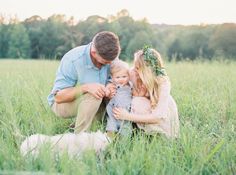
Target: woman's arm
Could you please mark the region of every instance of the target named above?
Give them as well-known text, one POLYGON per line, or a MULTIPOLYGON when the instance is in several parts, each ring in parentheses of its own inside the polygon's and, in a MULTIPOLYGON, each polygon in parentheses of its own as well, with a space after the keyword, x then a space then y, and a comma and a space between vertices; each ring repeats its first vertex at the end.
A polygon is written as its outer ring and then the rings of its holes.
POLYGON ((158 118, 154 115, 156 114, 151 113, 147 114, 138 114, 130 113, 126 110, 121 108, 114 108, 113 111, 114 116, 116 119, 132 121, 136 123, 141 123, 156 124, 161 123, 159 122, 163 119, 162 118, 158 118))
POLYGON ((156 106, 151 112, 152 113, 142 114, 130 113, 124 109, 118 108, 114 108, 113 111, 115 118, 123 120, 127 120, 139 123, 155 124, 159 123, 167 117, 168 109, 168 100, 170 92, 170 85, 169 81, 164 81, 160 87, 160 89, 159 100, 156 106))

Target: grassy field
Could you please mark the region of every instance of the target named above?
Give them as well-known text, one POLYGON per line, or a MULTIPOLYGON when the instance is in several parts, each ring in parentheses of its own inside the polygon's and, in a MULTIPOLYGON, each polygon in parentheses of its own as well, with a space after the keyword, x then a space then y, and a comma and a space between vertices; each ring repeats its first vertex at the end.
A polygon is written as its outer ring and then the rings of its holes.
POLYGON ((73 121, 73 119, 65 120, 56 118, 47 104, 46 98, 51 89, 55 76, 55 72, 59 62, 54 61, 8 60, 0 60, 0 174, 8 174, 32 172, 43 172, 51 174, 55 173, 66 174, 173 174, 177 175, 190 174, 236 174, 236 63, 190 63, 186 62, 174 63, 170 63, 166 65, 172 84, 172 94, 177 103, 180 115, 181 129, 181 135, 180 139, 171 141, 161 137, 155 137, 151 138, 138 132, 132 140, 122 139, 115 142, 102 154, 97 156, 92 152, 87 152, 82 158, 72 160, 65 155, 58 159, 50 154, 50 150, 44 150, 37 159, 26 159, 19 154, 19 147, 25 136, 37 133, 49 134, 50 135, 68 132, 68 127, 73 121))

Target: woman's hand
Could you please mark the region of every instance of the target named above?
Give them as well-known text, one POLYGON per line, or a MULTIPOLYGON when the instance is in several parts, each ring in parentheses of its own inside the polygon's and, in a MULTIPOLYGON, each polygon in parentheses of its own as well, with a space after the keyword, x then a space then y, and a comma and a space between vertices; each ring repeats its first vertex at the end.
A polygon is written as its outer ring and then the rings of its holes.
POLYGON ((130 120, 130 113, 126 110, 122 108, 115 108, 117 107, 113 108, 113 114, 116 119, 123 120, 130 120))

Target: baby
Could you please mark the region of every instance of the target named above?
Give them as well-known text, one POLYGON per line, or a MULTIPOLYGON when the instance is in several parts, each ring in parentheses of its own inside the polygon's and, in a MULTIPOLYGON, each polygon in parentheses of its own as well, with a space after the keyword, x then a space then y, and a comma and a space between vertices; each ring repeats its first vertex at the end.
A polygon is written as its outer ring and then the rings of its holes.
MULTIPOLYGON (((113 137, 115 133, 119 133, 122 135, 127 135, 131 134, 132 130, 132 127, 131 122, 127 121, 123 121, 115 119, 112 111, 114 107, 118 107, 123 108, 129 111, 130 111, 131 107, 132 93, 132 86, 129 80, 130 80, 129 75, 129 69, 128 64, 123 61, 119 60, 115 61, 111 64, 111 70, 112 82, 116 87, 116 93, 112 99, 109 102, 106 108, 107 113, 108 115, 106 129, 108 136, 113 137)), ((108 93, 110 93, 109 91, 108 89, 108 93)))

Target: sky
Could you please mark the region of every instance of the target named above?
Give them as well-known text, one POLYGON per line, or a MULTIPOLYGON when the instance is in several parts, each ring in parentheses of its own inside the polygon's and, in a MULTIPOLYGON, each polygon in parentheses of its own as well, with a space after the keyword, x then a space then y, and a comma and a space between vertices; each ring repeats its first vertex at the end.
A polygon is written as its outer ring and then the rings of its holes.
POLYGON ((6 16, 10 15, 12 16, 16 15, 21 20, 23 20, 34 15, 38 15, 44 18, 46 18, 54 14, 64 14, 68 17, 73 16, 78 20, 83 20, 92 15, 98 15, 106 18, 109 15, 116 15, 121 9, 128 9, 130 16, 136 20, 147 19, 149 23, 166 24, 181 24, 185 25, 200 24, 211 24, 232 23, 236 23, 236 0, 100 0, 98 1, 92 0, 25 0, 0 0, 0 14, 6 16))

